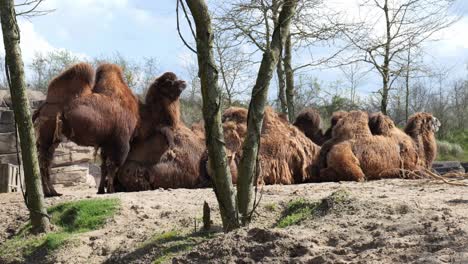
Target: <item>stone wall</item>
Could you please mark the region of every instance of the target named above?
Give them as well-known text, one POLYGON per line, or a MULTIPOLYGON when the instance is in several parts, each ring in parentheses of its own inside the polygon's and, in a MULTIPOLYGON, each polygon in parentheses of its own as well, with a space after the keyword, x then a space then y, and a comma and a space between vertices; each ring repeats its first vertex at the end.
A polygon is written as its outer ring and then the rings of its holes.
MULTIPOLYGON (((78 185, 95 187, 96 183, 96 179, 99 179, 99 175, 90 175, 90 163, 93 167, 95 149, 91 147, 85 147, 79 146, 72 142, 62 142, 57 148, 55 152, 51 170, 51 177, 54 184, 66 186, 74 186, 78 185)), ((0 163, 8 163, 18 165, 15 136, 14 117, 11 107, 11 100, 8 92, 4 90, 0 90, 0 163)), ((28 96, 32 110, 38 107, 45 98, 43 93, 36 91, 28 91, 28 96)), ((92 171, 96 174, 96 169, 92 171)))

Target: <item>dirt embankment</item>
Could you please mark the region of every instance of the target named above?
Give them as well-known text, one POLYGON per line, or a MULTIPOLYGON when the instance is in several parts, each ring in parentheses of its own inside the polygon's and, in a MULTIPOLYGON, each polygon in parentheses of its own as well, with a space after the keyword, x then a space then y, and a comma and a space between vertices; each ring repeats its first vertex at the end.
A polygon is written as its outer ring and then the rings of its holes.
MULTIPOLYGON (((100 230, 80 234, 70 243, 52 252, 46 253, 32 263, 74 263, 151 263, 155 261, 181 263, 398 263, 468 263, 468 188, 438 184, 423 180, 404 180, 395 179, 360 183, 355 182, 311 184, 288 186, 268 186, 264 188, 262 201, 252 226, 225 235, 219 232, 205 236, 194 233, 196 224, 199 231, 204 200, 212 207, 214 229, 219 231, 220 221, 214 195, 211 189, 190 190, 182 189, 117 194, 97 196, 94 189, 63 189, 64 197, 47 199, 49 205, 66 201, 96 197, 119 197, 122 206, 117 215, 100 230), (298 208, 302 221, 294 222, 297 218, 287 216, 291 201, 299 201, 307 205, 315 205, 305 210, 298 208), (336 203, 326 200, 333 192, 345 190, 346 196, 336 203), (285 228, 277 227, 279 222, 289 217, 285 223, 285 228)), ((13 235, 27 220, 27 212, 19 194, 0 194, 0 244, 13 235)))

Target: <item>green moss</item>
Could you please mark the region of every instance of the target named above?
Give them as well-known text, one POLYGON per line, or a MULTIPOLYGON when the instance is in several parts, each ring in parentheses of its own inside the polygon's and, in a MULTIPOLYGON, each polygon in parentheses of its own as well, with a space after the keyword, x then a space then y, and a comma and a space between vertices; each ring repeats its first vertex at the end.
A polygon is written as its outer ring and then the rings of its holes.
POLYGON ((89 200, 83 200, 75 202, 68 202, 50 208, 48 211, 51 216, 52 223, 63 228, 63 231, 70 233, 80 233, 98 229, 104 225, 108 218, 113 216, 120 205, 119 199, 91 199, 89 200))
POLYGON ((73 202, 69 202, 57 205, 48 209, 48 212, 51 217, 51 223, 56 226, 56 231, 45 234, 37 235, 32 235, 30 232, 31 227, 30 223, 26 224, 14 237, 8 240, 2 245, 0 245, 0 263, 7 262, 20 262, 32 256, 41 251, 49 252, 57 249, 66 243, 72 241, 74 234, 86 232, 99 229, 104 225, 106 221, 114 215, 120 206, 120 201, 117 199, 92 199, 73 202))
POLYGON ((168 262, 172 258, 185 252, 190 250, 195 246, 205 241, 214 237, 214 233, 203 232, 189 233, 185 233, 175 230, 170 231, 155 235, 143 243, 140 247, 140 251, 145 252, 158 252, 154 256, 153 263, 157 264, 162 263, 168 262))
POLYGON ((266 204, 264 207, 266 210, 271 212, 276 211, 277 207, 277 205, 273 203, 268 203, 270 204, 266 204))
POLYGON ((331 195, 325 198, 320 201, 308 201, 302 198, 289 202, 286 207, 276 225, 277 227, 284 228, 292 225, 296 225, 307 219, 326 214, 331 210, 335 208, 339 208, 347 205, 351 201, 350 195, 348 191, 344 189, 339 189, 331 194, 331 195))
POLYGON ((293 225, 295 225, 312 216, 314 211, 316 210, 319 204, 316 202, 310 202, 305 200, 301 198, 293 201, 289 202, 284 212, 277 224, 277 227, 284 228, 293 225))

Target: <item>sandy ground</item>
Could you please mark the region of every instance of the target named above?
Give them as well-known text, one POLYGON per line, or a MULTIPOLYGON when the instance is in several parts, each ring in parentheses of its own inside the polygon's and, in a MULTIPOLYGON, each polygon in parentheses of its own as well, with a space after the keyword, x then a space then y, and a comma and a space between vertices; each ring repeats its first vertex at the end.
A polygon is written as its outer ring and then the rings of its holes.
MULTIPOLYGON (((355 182, 310 184, 287 186, 265 186, 258 212, 251 226, 226 235, 219 233, 214 237, 166 261, 174 263, 468 263, 468 187, 451 186, 423 180, 407 180, 393 179, 360 183, 355 182), (344 206, 303 222, 299 225, 282 228, 274 227, 287 203, 292 200, 302 198, 312 201, 318 201, 343 188, 349 191, 351 199, 344 206)), ((98 197, 118 197, 122 202, 122 209, 103 229, 78 235, 73 244, 36 259, 29 263, 150 263, 160 254, 158 246, 142 248, 142 244, 153 236, 172 230, 189 233, 194 231, 196 219, 199 227, 204 200, 212 206, 212 219, 216 230, 221 224, 214 195, 211 189, 188 190, 184 189, 96 195, 94 189, 67 189, 59 190, 65 193, 63 197, 46 199, 47 204, 51 205, 65 201, 98 197)), ((13 235, 27 220, 27 213, 20 194, 0 194, 0 244, 13 235)))

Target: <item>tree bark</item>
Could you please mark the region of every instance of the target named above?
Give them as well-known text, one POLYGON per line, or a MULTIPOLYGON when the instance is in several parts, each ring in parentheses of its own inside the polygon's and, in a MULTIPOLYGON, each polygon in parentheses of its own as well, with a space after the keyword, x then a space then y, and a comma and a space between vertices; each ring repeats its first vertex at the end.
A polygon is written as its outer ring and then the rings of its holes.
POLYGON ((410 89, 409 80, 410 71, 411 47, 411 43, 408 48, 407 59, 406 71, 405 82, 406 89, 405 94, 405 121, 408 121, 409 115, 409 105, 410 89))
POLYGON ((295 118, 294 85, 294 72, 292 68, 292 51, 291 34, 288 34, 285 45, 285 49, 284 66, 286 74, 286 94, 288 113, 289 120, 292 122, 295 118))
POLYGON ((389 88, 390 76, 390 55, 391 33, 391 22, 389 16, 388 0, 385 0, 383 9, 385 14, 386 22, 386 41, 385 46, 384 61, 382 67, 382 72, 383 82, 381 104, 381 112, 387 116, 388 97, 390 86, 389 88))
POLYGON ((279 59, 279 60, 277 64, 277 69, 276 69, 278 80, 278 100, 279 98, 281 112, 285 114, 288 114, 288 109, 286 97, 286 91, 285 74, 283 68, 283 64, 281 58, 281 54, 280 52, 279 59))
POLYGON ((28 99, 26 93, 24 66, 21 55, 20 42, 20 35, 19 28, 17 23, 13 0, 4 0, 0 2, 0 13, 4 44, 5 48, 5 58, 9 73, 11 77, 10 90, 15 118, 18 128, 20 138, 21 152, 25 176, 26 193, 27 193, 26 203, 30 212, 30 216, 33 233, 39 233, 48 231, 49 227, 49 222, 45 206, 37 154, 35 138, 28 99))
POLYGON ((251 216, 253 185, 258 166, 257 161, 262 126, 265 106, 267 100, 268 88, 274 71, 279 58, 280 52, 289 34, 290 23, 296 8, 297 0, 285 0, 279 16, 279 22, 273 33, 270 48, 265 51, 261 62, 256 82, 252 91, 252 97, 249 105, 247 125, 248 130, 243 145, 243 154, 239 165, 238 174, 239 174, 237 187, 238 195, 238 206, 242 224, 249 224, 251 216))
POLYGON ((232 180, 226 156, 221 118, 221 93, 218 84, 218 71, 214 61, 213 50, 213 34, 211 20, 207 5, 204 0, 186 0, 193 17, 196 27, 196 39, 199 73, 198 75, 201 81, 201 88, 203 104, 203 113, 206 135, 206 143, 208 151, 210 168, 212 173, 214 189, 219 205, 224 230, 227 232, 239 227, 236 206, 235 190, 232 184, 232 180))

